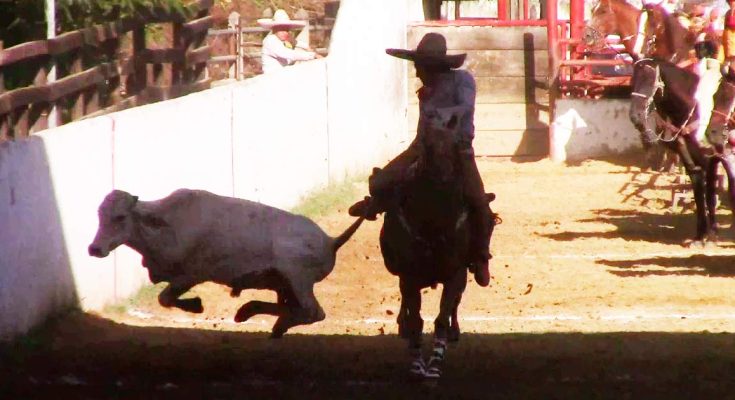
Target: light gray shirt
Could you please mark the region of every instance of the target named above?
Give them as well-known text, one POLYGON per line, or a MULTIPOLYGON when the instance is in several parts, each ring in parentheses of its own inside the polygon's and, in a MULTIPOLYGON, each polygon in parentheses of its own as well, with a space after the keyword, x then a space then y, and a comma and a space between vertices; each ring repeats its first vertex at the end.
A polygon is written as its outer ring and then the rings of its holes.
POLYGON ((419 91, 419 106, 420 110, 418 131, 421 131, 430 120, 438 118, 447 123, 452 117, 456 117, 458 123, 457 140, 466 144, 470 144, 474 138, 474 115, 476 91, 476 86, 474 78, 471 73, 465 70, 451 70, 440 75, 435 85, 431 87, 422 87, 419 91))

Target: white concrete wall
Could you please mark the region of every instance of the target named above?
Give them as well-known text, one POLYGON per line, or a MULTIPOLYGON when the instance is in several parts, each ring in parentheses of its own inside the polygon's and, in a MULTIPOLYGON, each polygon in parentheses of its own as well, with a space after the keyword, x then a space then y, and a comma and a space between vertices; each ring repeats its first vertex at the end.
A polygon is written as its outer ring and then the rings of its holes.
POLYGON ((406 129, 407 93, 406 62, 386 54, 385 48, 406 48, 406 32, 410 11, 422 2, 415 0, 358 0, 346 1, 342 0, 337 21, 352 21, 348 24, 337 23, 334 29, 327 66, 328 90, 330 177, 339 180, 346 173, 368 173, 379 159, 381 164, 397 154, 406 147, 412 138, 408 138, 406 129))
POLYGON ((550 128, 550 158, 556 162, 575 161, 602 156, 621 154, 639 149, 641 145, 639 134, 628 118, 630 105, 628 100, 601 99, 597 100, 575 99, 561 99, 556 101, 555 110, 555 117, 550 128))
POLYGON ((294 66, 272 76, 263 76, 171 100, 46 130, 29 139, 0 144, 0 341, 21 334, 59 310, 78 305, 85 309, 97 309, 128 296, 149 280, 137 253, 123 246, 103 260, 87 256, 87 248, 97 229, 96 207, 111 189, 124 189, 146 200, 160 198, 181 187, 209 190, 216 193, 251 199, 286 209, 298 203, 306 194, 353 174, 366 174, 406 146, 406 63, 385 54, 386 47, 404 47, 408 7, 418 0, 342 0, 328 57, 294 66))

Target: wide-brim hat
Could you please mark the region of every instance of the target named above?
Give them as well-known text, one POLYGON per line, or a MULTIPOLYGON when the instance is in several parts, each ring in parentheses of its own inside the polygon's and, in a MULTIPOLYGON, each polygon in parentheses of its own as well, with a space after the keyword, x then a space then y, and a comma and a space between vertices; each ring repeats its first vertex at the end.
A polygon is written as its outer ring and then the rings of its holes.
POLYGON ((262 27, 266 29, 272 29, 276 27, 287 29, 293 29, 302 28, 306 26, 307 22, 299 20, 291 20, 286 11, 282 9, 279 9, 274 12, 273 18, 262 18, 257 20, 257 23, 262 27))
POLYGON ((447 49, 446 40, 442 34, 430 32, 425 35, 418 44, 415 50, 397 49, 387 49, 386 53, 392 56, 411 61, 417 64, 439 66, 446 66, 453 69, 458 68, 464 63, 466 57, 466 53, 458 54, 447 54, 447 49))

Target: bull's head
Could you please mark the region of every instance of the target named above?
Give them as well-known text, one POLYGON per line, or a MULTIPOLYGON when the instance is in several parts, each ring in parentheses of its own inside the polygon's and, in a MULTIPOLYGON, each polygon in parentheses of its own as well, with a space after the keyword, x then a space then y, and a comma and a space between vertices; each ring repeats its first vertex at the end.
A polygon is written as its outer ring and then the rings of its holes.
POLYGON ((114 249, 128 241, 133 231, 133 209, 137 202, 138 198, 126 192, 118 190, 115 190, 106 196, 99 207, 98 211, 99 225, 97 233, 93 241, 88 248, 89 256, 100 257, 105 257, 114 249))

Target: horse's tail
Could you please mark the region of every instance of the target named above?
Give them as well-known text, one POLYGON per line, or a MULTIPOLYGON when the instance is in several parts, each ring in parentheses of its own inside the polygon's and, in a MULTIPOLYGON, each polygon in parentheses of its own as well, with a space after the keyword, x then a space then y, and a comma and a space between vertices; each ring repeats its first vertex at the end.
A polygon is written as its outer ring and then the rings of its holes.
POLYGON ((333 242, 333 251, 336 253, 338 249, 342 246, 348 241, 361 225, 365 218, 364 216, 361 216, 352 224, 341 234, 335 238, 333 242))

